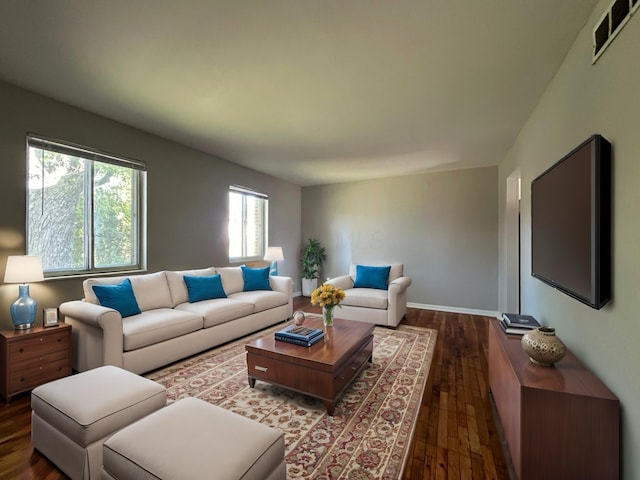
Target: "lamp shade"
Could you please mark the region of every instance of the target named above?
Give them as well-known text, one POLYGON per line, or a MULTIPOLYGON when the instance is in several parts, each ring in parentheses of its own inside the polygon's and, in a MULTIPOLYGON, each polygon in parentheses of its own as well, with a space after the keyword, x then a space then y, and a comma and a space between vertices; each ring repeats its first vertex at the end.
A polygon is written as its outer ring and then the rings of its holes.
POLYGON ((282 247, 276 246, 272 247, 268 247, 267 251, 265 255, 264 260, 275 262, 279 261, 284 260, 283 252, 282 247))
POLYGON ((25 256, 8 256, 7 261, 4 279, 4 283, 26 283, 39 282, 44 280, 41 258, 38 256, 25 256))

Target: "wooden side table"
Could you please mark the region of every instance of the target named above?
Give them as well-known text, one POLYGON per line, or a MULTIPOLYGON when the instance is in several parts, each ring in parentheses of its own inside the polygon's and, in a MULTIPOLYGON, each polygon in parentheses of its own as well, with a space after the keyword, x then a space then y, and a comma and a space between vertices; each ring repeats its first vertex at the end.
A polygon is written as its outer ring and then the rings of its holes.
POLYGON ((22 331, 16 330, 6 330, 0 332, 0 357, 1 361, 0 376, 0 394, 6 403, 10 403, 11 397, 34 388, 39 385, 67 376, 71 374, 71 336, 72 326, 61 323, 55 327, 44 328, 41 326, 22 331))

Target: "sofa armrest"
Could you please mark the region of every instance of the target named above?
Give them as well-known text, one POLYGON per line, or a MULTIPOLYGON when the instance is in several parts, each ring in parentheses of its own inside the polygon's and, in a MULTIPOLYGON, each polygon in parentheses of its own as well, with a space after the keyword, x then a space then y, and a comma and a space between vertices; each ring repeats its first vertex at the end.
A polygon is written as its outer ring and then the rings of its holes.
POLYGON ((343 290, 352 289, 354 284, 352 278, 348 275, 342 275, 344 276, 339 276, 328 280, 324 283, 330 284, 335 286, 333 287, 339 288, 343 290))
MULTIPOLYGON (((119 312, 113 309, 87 302, 76 300, 60 304, 60 313, 65 316, 65 322, 72 325, 74 334, 74 355, 82 364, 85 356, 96 355, 95 349, 101 348, 99 365, 113 365, 122 367, 123 361, 123 331, 122 318, 119 312)), ((95 368, 91 361, 87 361, 87 368, 95 368)))
POLYGON ((291 277, 283 276, 270 276, 269 279, 272 290, 281 292, 286 294, 291 299, 293 295, 293 290, 292 281, 291 277))
POLYGON ((407 308, 407 290, 413 280, 409 277, 398 277, 389 284, 388 293, 388 314, 387 325, 395 328, 406 314, 407 308))
POLYGON ((73 319, 94 327, 104 328, 105 327, 109 328, 111 323, 118 323, 121 331, 122 323, 120 314, 116 310, 89 302, 76 300, 63 303, 60 306, 60 313, 68 317, 72 317, 73 319), (114 322, 116 315, 119 321, 114 322))
POLYGON ((411 285, 412 281, 411 277, 399 277, 392 281, 389 285, 389 290, 395 292, 395 294, 400 293, 404 291, 411 285))

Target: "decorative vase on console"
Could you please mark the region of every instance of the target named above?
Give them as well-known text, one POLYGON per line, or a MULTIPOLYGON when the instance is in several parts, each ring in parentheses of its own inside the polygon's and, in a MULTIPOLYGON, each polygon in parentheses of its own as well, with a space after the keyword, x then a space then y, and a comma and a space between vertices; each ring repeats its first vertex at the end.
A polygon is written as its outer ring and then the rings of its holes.
POLYGON ((566 347, 562 341, 556 336, 554 328, 543 326, 530 331, 522 336, 521 343, 523 349, 533 363, 539 365, 547 367, 551 367, 565 356, 566 352, 566 347))

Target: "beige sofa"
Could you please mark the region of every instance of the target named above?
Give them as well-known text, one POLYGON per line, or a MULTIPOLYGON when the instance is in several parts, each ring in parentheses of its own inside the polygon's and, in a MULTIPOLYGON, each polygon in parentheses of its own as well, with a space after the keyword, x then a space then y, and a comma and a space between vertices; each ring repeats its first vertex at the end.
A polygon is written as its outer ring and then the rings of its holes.
POLYGON ((73 369, 81 372, 104 365, 114 365, 136 373, 144 373, 283 321, 291 316, 293 309, 291 277, 269 276, 270 290, 243 291, 244 283, 241 267, 210 268, 181 271, 164 271, 139 275, 86 279, 83 284, 85 299, 67 302, 60 305, 60 313, 73 328, 73 369), (123 317, 117 310, 100 305, 92 287, 96 285, 116 285, 128 278, 141 313, 123 317), (183 276, 208 276, 219 274, 227 297, 198 301, 191 304, 183 276))
MULTIPOLYGON (((351 264, 348 275, 336 277, 325 282, 345 290, 345 298, 341 303, 341 307, 334 310, 334 315, 338 318, 370 322, 379 325, 396 328, 406 314, 407 308, 407 290, 412 282, 411 278, 404 276, 403 264, 394 263, 385 265, 390 267, 389 272, 385 282, 387 289, 375 288, 354 288, 356 278, 357 264, 351 264)), ((383 266, 370 264, 362 266, 383 266)))

